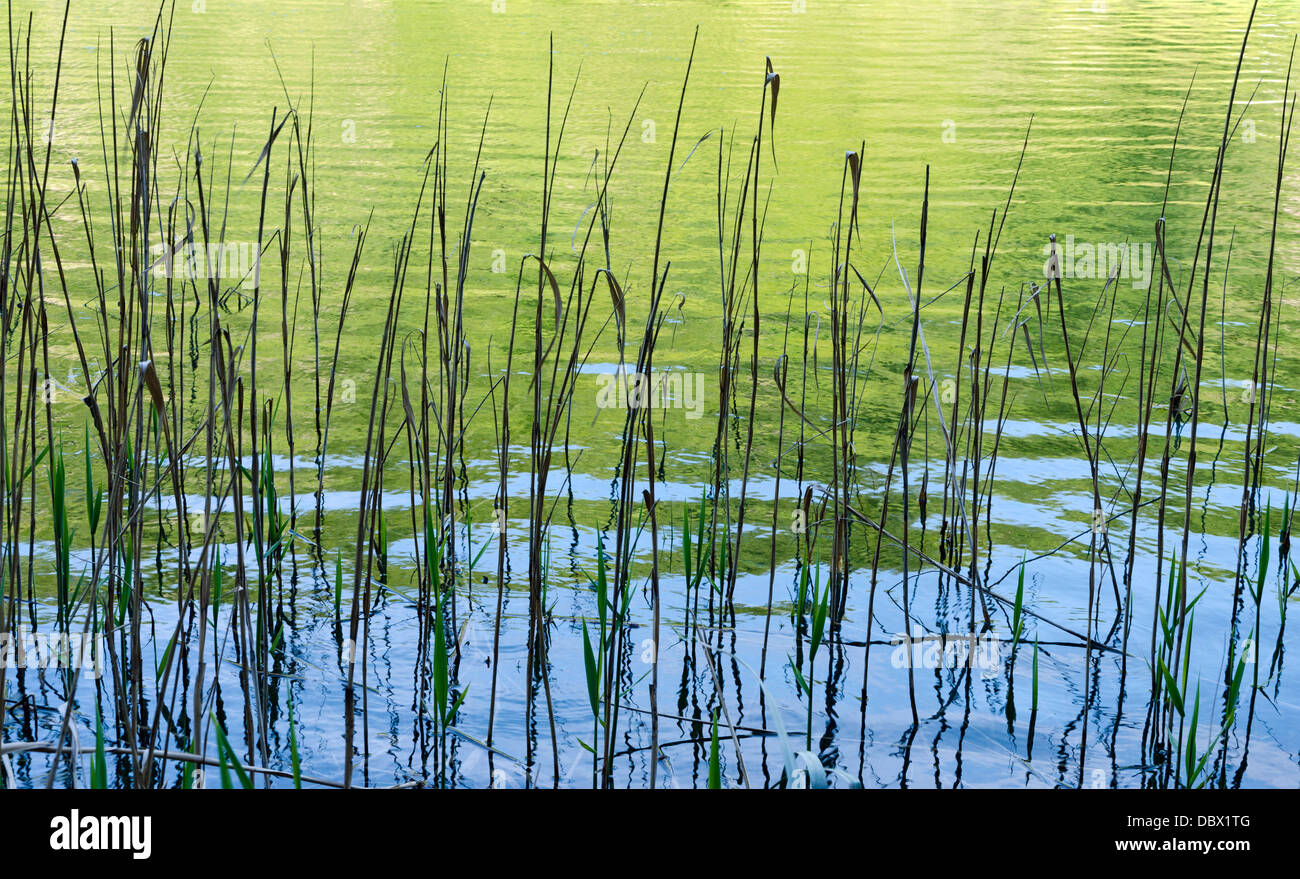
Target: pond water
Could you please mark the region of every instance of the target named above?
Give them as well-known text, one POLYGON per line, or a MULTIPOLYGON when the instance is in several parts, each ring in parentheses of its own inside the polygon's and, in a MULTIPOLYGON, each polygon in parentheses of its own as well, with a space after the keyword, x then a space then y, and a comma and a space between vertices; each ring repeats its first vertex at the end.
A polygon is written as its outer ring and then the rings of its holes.
MULTIPOLYGON (((301 171, 286 128, 264 164, 257 155, 289 105, 311 126, 310 190, 317 264, 307 264, 300 201, 291 205, 293 253, 282 280, 279 237, 262 256, 258 351, 241 353, 240 372, 274 408, 270 454, 243 466, 269 469, 287 531, 255 605, 276 642, 257 670, 267 736, 248 741, 235 599, 209 614, 206 669, 199 673, 194 608, 178 573, 177 494, 192 521, 230 470, 221 450, 186 449, 180 485, 139 501, 149 521, 136 561, 140 607, 121 621, 141 643, 131 697, 113 671, 79 678, 73 712, 81 743, 94 742, 97 703, 111 743, 124 744, 123 710, 156 717, 159 670, 180 653, 161 697, 173 751, 188 747, 195 687, 244 760, 326 780, 360 785, 634 787, 655 785, 706 787, 715 712, 723 786, 778 786, 790 747, 826 769, 831 787, 1138 786, 1171 783, 1150 749, 1152 649, 1175 556, 1195 600, 1194 636, 1178 637, 1186 714, 1163 714, 1183 752, 1200 681, 1198 753, 1209 752, 1201 784, 1293 788, 1300 779, 1300 691, 1284 661, 1300 634, 1283 624, 1299 578, 1285 553, 1300 456, 1300 361, 1288 343, 1300 256, 1300 182, 1292 165, 1283 174, 1276 239, 1271 238, 1283 96, 1300 6, 1263 2, 1255 16, 1232 109, 1198 373, 1184 345, 1184 380, 1202 388, 1195 479, 1185 492, 1191 426, 1176 418, 1163 534, 1154 504, 1181 319, 1167 302, 1142 501, 1133 521, 1144 333, 1162 320, 1147 310, 1161 216, 1175 290, 1185 298, 1250 7, 1232 2, 817 2, 198 2, 171 14, 158 148, 156 221, 196 197, 192 155, 201 151, 236 264, 220 317, 247 347, 264 170, 271 181, 263 242, 284 226, 286 180, 301 171), (428 158, 446 156, 449 259, 463 262, 467 389, 454 475, 454 576, 436 624, 422 588, 424 494, 414 488, 399 369, 415 374, 430 271, 428 158), (630 370, 657 282, 665 305, 653 367, 677 379, 667 405, 653 410, 655 479, 638 451, 628 531, 629 584, 613 676, 617 723, 595 721, 583 639, 599 639, 598 560, 618 544, 624 409, 610 394, 620 362, 617 325, 598 267, 621 284, 630 370), (888 529, 927 553, 909 559, 865 522, 848 519, 847 590, 810 660, 817 601, 800 602, 801 576, 828 590, 834 513, 816 507, 835 484, 836 381, 830 301, 849 151, 862 154, 853 256, 852 509, 876 521, 889 482, 888 529), (605 243, 598 227, 579 288, 597 290, 543 498, 548 524, 531 537, 534 309, 553 309, 537 273, 543 193, 551 179, 546 258, 566 296, 614 152, 605 243), (951 474, 979 544, 941 557, 957 514, 944 490, 947 405, 971 392, 965 361, 980 333, 992 398, 981 417, 966 412, 951 474), (729 488, 728 547, 744 500, 735 576, 685 573, 684 518, 716 500, 729 488), (1274 275, 1268 421, 1259 471, 1248 480, 1257 332, 1270 264, 1274 275), (918 287, 922 341, 906 524, 895 444, 918 287), (732 225, 739 229, 736 396, 720 395, 732 225), (389 382, 375 381, 403 235, 415 239, 389 382), (1089 436, 1081 436, 1055 292, 1043 284, 1053 234, 1063 252, 1062 290, 1089 436), (437 718, 431 626, 442 624, 457 712, 448 734, 437 718), (981 329, 964 321, 967 277, 993 231, 997 239, 981 329), (387 423, 380 531, 369 527, 373 429, 387 423), (1246 657, 1243 692, 1225 730, 1225 664, 1246 657), (336 388, 322 468, 315 400, 327 381, 336 388), (523 294, 507 405, 501 391, 521 270, 523 294), (800 499, 813 487, 817 542, 809 569, 800 499), (738 207, 742 192, 758 201, 763 247, 751 274, 753 203, 738 207), (365 224, 366 242, 339 333, 352 254, 365 224), (1017 647, 1012 629, 1022 561, 1025 624, 1017 647), (384 551, 357 573, 359 532, 384 551), (742 181, 761 119, 758 183, 742 181), (350 647, 354 584, 363 584, 359 639, 350 647), (640 494, 654 483, 657 545, 640 494), (513 432, 501 466, 501 412, 509 408, 513 432), (286 373, 297 448, 286 445, 286 373), (904 637, 925 640, 909 674, 904 637), (772 377, 786 354, 788 404, 772 377), (539 569, 545 592, 530 602, 530 566, 539 569), (456 244, 472 203, 469 248, 456 244), (1258 536, 1269 508, 1271 552, 1258 536)), ((85 376, 68 322, 90 343, 91 379, 104 367, 93 273, 71 168, 75 159, 100 238, 111 249, 103 107, 113 79, 124 131, 137 41, 154 33, 155 5, 107 0, 71 5, 50 152, 51 233, 63 251, 72 308, 47 278, 52 426, 67 459, 72 575, 98 570, 85 510, 85 376)), ((8 618, 49 631, 60 607, 54 525, 43 461, 17 532, 5 527, 8 618)), ((208 405, 209 316, 200 280, 168 353, 153 345, 178 435, 194 433, 208 405)), ((56 671, 6 670, 4 741, 55 741, 68 684, 56 671)), ((37 106, 49 107, 62 4, 15 2, 14 24, 31 28, 37 106)), ((210 551, 185 543, 190 565, 222 560, 228 583, 241 556, 228 498, 210 551)), ((45 785, 49 754, 7 752, 6 784, 45 785)), ((110 784, 134 784, 129 758, 110 761, 110 784)), ((180 764, 169 762, 154 785, 181 784, 180 764)), ((20 386, 14 341, 4 381, 20 386)), ((64 763, 55 786, 75 783, 64 763)))

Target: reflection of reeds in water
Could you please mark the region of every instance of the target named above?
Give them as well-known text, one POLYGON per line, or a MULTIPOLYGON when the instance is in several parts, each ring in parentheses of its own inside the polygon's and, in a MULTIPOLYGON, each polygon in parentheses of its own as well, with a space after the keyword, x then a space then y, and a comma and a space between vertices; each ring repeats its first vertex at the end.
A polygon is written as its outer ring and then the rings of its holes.
MULTIPOLYGON (((1236 79, 1189 271, 1171 272, 1163 216, 1155 226, 1158 267, 1144 296, 1135 387, 1120 367, 1130 345, 1114 269, 1090 308, 1056 276, 1008 292, 991 272, 1016 185, 972 244, 968 273, 937 295, 925 273, 930 200, 926 169, 914 274, 894 244, 894 264, 906 294, 908 343, 892 432, 869 439, 889 453, 878 476, 861 459, 877 352, 893 311, 857 266, 865 146, 846 153, 830 252, 828 313, 810 312, 809 287, 759 292, 767 186, 777 173, 780 76, 767 61, 752 134, 710 132, 682 160, 677 141, 695 49, 685 69, 660 200, 648 283, 617 276, 610 192, 636 109, 596 159, 597 196, 562 266, 551 243, 552 199, 576 80, 560 113, 549 75, 537 250, 519 261, 508 340, 474 359, 465 320, 487 115, 459 216, 450 181, 446 88, 407 229, 395 245, 369 397, 353 535, 332 524, 325 493, 345 336, 370 222, 356 226, 343 284, 326 280, 316 207, 311 100, 273 111, 248 181, 258 188, 257 257, 246 277, 226 277, 232 185, 243 157, 206 150, 196 123, 174 159, 161 146, 169 22, 161 12, 126 78, 100 69, 102 181, 53 165, 38 121, 57 113, 62 42, 49 111, 37 104, 22 29, 10 43, 12 105, 0 298, 3 302, 0 447, 4 472, 1 632, 24 625, 107 636, 108 666, 91 708, 67 698, 57 740, 7 743, 5 754, 50 750, 75 784, 74 724, 95 718, 91 785, 158 787, 217 766, 224 784, 370 784, 370 624, 404 585, 414 585, 419 626, 415 724, 430 786, 456 784, 456 743, 484 749, 490 767, 520 764, 529 784, 565 781, 553 680, 579 672, 552 662, 557 626, 550 550, 556 506, 571 490, 570 426, 587 358, 613 338, 620 367, 644 377, 663 369, 659 334, 683 299, 665 296, 672 264, 663 239, 676 174, 715 134, 720 338, 711 474, 698 504, 674 505, 659 498, 671 441, 647 406, 622 411, 610 512, 589 563, 597 616, 581 624, 592 784, 612 788, 629 739, 634 652, 632 599, 642 585, 651 611, 649 784, 658 783, 664 719, 686 722, 711 788, 731 774, 748 786, 744 737, 778 734, 786 757, 772 784, 829 783, 813 743, 816 695, 832 710, 847 687, 845 617, 856 598, 865 605, 860 727, 871 723, 870 671, 878 602, 900 569, 902 624, 949 625, 917 614, 920 576, 931 573, 944 603, 963 608, 970 639, 1010 619, 1007 732, 1017 734, 1013 690, 1020 645, 1032 643, 1028 763, 1039 715, 1040 669, 1078 649, 1084 675, 1073 783, 1083 785, 1103 654, 1120 663, 1119 714, 1133 689, 1128 660, 1151 666, 1139 777, 1151 787, 1241 784, 1259 691, 1280 682, 1288 587, 1279 590, 1279 633, 1265 681, 1244 671, 1263 621, 1275 506, 1259 513, 1280 324, 1272 258, 1294 100, 1285 86, 1268 261, 1253 353, 1233 599, 1221 693, 1206 705, 1191 672, 1196 596, 1189 594, 1201 392, 1221 232, 1216 227, 1236 79), (1021 564, 1014 598, 993 578, 995 478, 1013 404, 1012 363, 1030 362, 1046 407, 1062 396, 1050 373, 1063 358, 1072 418, 1089 474, 1087 621, 1082 631, 1032 608, 1021 564), (303 775, 285 645, 299 618, 302 583, 323 583, 333 614, 344 727, 344 773, 334 781, 303 775), (755 570, 768 580, 759 679, 762 727, 744 727, 729 709, 724 660, 738 682, 736 585, 755 570), (71 346, 84 381, 84 514, 70 501, 65 425, 55 418, 52 365, 71 346), (523 694, 507 701, 500 671, 512 547, 527 560, 527 628, 523 694), (1129 653, 1140 524, 1157 526, 1149 654, 1129 653), (492 619, 490 686, 471 695, 460 674, 466 625, 485 606, 492 619), (488 516, 469 499, 470 429, 491 419, 496 493, 488 516), (948 293, 962 301, 952 375, 925 340, 925 306, 948 293), (1136 453, 1122 478, 1106 433, 1123 393, 1136 396, 1136 453), (802 736, 787 736, 768 686, 788 668, 807 714, 802 736), (200 277, 154 272, 152 242, 191 244, 206 262, 200 277), (756 502, 753 479, 768 463, 754 425, 771 405, 777 432, 773 498, 756 502), (677 714, 665 711, 660 649, 679 639, 684 652, 677 714), (54 618, 38 615, 37 543, 53 543, 54 618), (497 748, 505 704, 522 706, 526 752, 518 759, 497 748), (773 636, 778 581, 793 560, 792 643, 773 636), (475 543, 474 519, 494 523, 494 596, 472 594, 490 545, 475 543), (145 597, 150 582, 175 584, 175 626, 157 627, 145 597), (786 299, 779 357, 767 361, 760 305, 786 299), (299 330, 311 332, 311 392, 304 397, 294 355, 299 330), (296 494, 308 448, 316 470, 310 510, 296 494), (682 696, 703 655, 706 708, 682 696), (259 344, 268 308, 278 306, 278 351, 259 344), (409 496, 409 520, 384 513, 386 488, 409 496), (51 217, 73 207, 80 213, 76 244, 51 217), (482 741, 458 723, 467 705, 484 716, 482 741), (397 533, 413 544, 413 568, 393 564, 397 533), (663 612, 671 584, 680 585, 684 619, 663 612), (1157 475, 1146 461, 1165 409, 1157 475), (509 474, 527 466, 527 497, 512 493, 509 474), (71 174, 73 195, 56 196, 51 174, 71 174), (1113 523, 1128 523, 1127 550, 1111 542, 1113 523), (68 253, 84 249, 90 268, 73 270, 68 253), (772 535, 760 550, 754 524, 768 521, 772 535), (260 271, 267 254, 278 256, 275 278, 260 271), (292 771, 274 769, 287 741, 292 771)), ((908 661, 909 745, 922 723, 922 681, 908 661)), ((1277 570, 1289 563, 1291 501, 1281 513, 1277 570)), ((968 668, 951 685, 952 700, 972 685, 968 668)), ((72 693, 79 673, 69 669, 59 685, 72 693)))

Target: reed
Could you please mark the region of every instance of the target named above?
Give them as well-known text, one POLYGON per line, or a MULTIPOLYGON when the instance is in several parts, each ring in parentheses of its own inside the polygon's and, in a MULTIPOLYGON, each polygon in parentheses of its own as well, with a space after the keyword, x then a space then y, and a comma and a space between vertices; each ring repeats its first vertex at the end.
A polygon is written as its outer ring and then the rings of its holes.
POLYGON ((881 626, 947 641, 1005 635, 1005 731, 1031 767, 1040 723, 1062 727, 1050 783, 1078 788, 1103 752, 1133 747, 1131 783, 1154 787, 1241 786, 1258 709, 1282 693, 1287 612, 1300 580, 1290 556, 1292 493, 1278 507, 1270 444, 1279 375, 1285 377, 1284 187, 1295 96, 1284 80, 1259 315, 1248 340, 1221 334, 1216 368, 1210 286, 1222 276, 1220 324, 1239 270, 1219 226, 1252 18, 1243 37, 1198 229, 1166 217, 1191 86, 1174 129, 1149 285, 1121 296, 1117 266, 1105 280, 1024 279, 999 250, 1030 140, 1028 126, 1011 183, 971 241, 938 241, 930 166, 921 185, 915 244, 871 241, 860 224, 874 169, 864 141, 845 151, 827 237, 801 284, 772 276, 770 191, 781 182, 776 130, 782 81, 770 57, 755 72, 749 122, 690 134, 695 41, 684 64, 658 197, 634 207, 652 234, 626 241, 620 173, 645 90, 577 175, 569 129, 582 78, 562 94, 551 44, 535 192, 527 198, 529 248, 508 267, 514 290, 488 291, 477 223, 498 205, 494 180, 492 106, 473 118, 478 148, 458 155, 453 73, 444 73, 429 152, 408 174, 404 213, 396 219, 358 213, 342 242, 325 235, 313 85, 297 100, 287 76, 249 155, 198 115, 173 146, 170 98, 171 6, 163 4, 127 71, 99 68, 98 157, 60 168, 39 124, 59 111, 63 30, 53 65, 31 60, 33 19, 9 23, 10 107, 0 260, 0 631, 103 639, 103 678, 6 668, 0 714, 4 786, 202 787, 210 767, 222 787, 379 786, 389 781, 447 788, 521 779, 529 787, 676 785, 688 760, 695 784, 723 787, 722 738, 729 738, 728 784, 820 787, 870 784, 867 750, 877 728, 902 717, 898 785, 907 787, 915 741, 931 729, 936 757, 948 715, 978 698, 974 666, 918 670, 880 663, 881 626), (1005 459, 1035 452, 1009 427, 1017 418, 1063 425, 1060 446, 1079 469, 1079 534, 1030 535, 994 515, 1016 501, 1005 459), (661 377, 716 367, 717 408, 699 431, 643 405, 661 377), (1242 474, 1230 576, 1202 564, 1194 538, 1208 532, 1209 490, 1231 463, 1242 474), (684 188, 709 192, 711 240, 681 250, 673 224, 696 205, 684 188), (312 776, 314 714, 338 727, 337 779, 312 776), (1066 568, 1083 623, 1043 604, 1037 574, 1066 568), (717 297, 675 291, 697 250, 717 255, 717 297), (1222 371, 1223 427, 1207 474, 1207 382, 1222 371), (1229 345, 1248 352, 1251 380, 1240 407, 1228 405, 1229 345), (593 405, 591 372, 608 361, 628 406, 593 405), (687 314, 719 345, 701 360, 675 345, 687 314), (1015 717, 1017 657, 1032 641, 1029 718, 1015 717), (396 774, 387 749, 400 715, 411 721, 410 757, 396 774), (1135 701, 1145 713, 1140 746, 1120 741, 1121 714, 1135 701), (243 235, 258 257, 246 275, 232 278, 227 255, 243 235), (858 718, 858 774, 840 744, 846 711, 858 718), (57 377, 73 369, 85 384, 66 408, 57 377), (568 202, 576 175, 589 206, 571 227, 568 202), (965 271, 942 283, 934 267, 949 249, 965 271), (1248 659, 1266 632, 1276 633, 1268 668, 1248 659), (392 219, 398 232, 377 257, 370 235, 392 219), (1232 600, 1226 622, 1204 609, 1224 593, 1232 600), (877 274, 863 266, 885 243, 890 256, 877 274), (593 501, 584 479, 596 474, 609 492, 593 501), (409 627, 414 651, 393 650, 409 627))

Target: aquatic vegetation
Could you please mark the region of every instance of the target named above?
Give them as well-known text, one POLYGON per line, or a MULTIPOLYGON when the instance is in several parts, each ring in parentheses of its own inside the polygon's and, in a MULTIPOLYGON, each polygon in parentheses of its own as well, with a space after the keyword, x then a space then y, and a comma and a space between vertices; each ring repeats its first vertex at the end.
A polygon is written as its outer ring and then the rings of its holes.
POLYGON ((930 166, 915 181, 873 180, 871 152, 860 141, 824 172, 839 188, 802 279, 769 269, 782 218, 768 213, 797 97, 771 58, 759 58, 734 126, 695 133, 689 114, 698 44, 684 62, 654 203, 625 201, 620 186, 643 95, 611 123, 574 182, 571 119, 579 76, 565 94, 551 50, 533 178, 490 181, 492 108, 483 106, 475 150, 462 152, 445 73, 426 155, 408 190, 398 238, 375 245, 367 206, 343 242, 327 243, 312 91, 271 109, 250 155, 201 114, 180 130, 170 110, 171 7, 163 5, 128 69, 97 68, 99 156, 57 165, 41 121, 59 117, 63 43, 53 64, 32 62, 30 27, 12 28, 0 314, 0 633, 42 644, 41 662, 7 654, 0 722, 4 786, 151 788, 219 786, 847 787, 918 784, 911 754, 918 738, 958 754, 946 783, 965 784, 959 750, 985 738, 1026 766, 1025 784, 1084 787, 1102 765, 1128 767, 1113 786, 1226 787, 1246 785, 1258 712, 1282 712, 1287 611, 1300 586, 1290 547, 1295 434, 1270 430, 1288 400, 1283 246, 1292 243, 1286 171, 1295 100, 1288 67, 1280 103, 1255 109, 1278 140, 1263 270, 1249 276, 1257 324, 1227 320, 1232 251, 1248 246, 1220 228, 1250 28, 1246 27, 1198 228, 1171 229, 1167 211, 1184 117, 1169 121, 1170 155, 1151 248, 1127 247, 1094 279, 1045 232, 1043 277, 1006 270, 999 247, 1034 133, 1032 120, 987 221, 967 243, 938 237, 930 166), (509 212, 536 242, 531 252, 499 257, 509 294, 488 290, 475 225, 488 211, 509 212), (915 234, 892 228, 886 246, 863 221, 874 187, 917 187, 915 234), (682 186, 711 183, 710 240, 673 228, 682 186), (711 328, 707 362, 685 357, 674 341, 685 314, 711 328), (716 264, 716 290, 678 289, 675 261, 716 264), (1071 493, 1053 508, 1023 461, 1062 471, 1071 493), (901 632, 909 660, 894 667, 879 662, 880 630, 901 632), (1227 350, 1253 364, 1242 395, 1229 401, 1227 350), (1240 478, 1239 516, 1212 514, 1210 495, 1240 478), (936 280, 935 249, 957 252, 966 272, 936 280), (590 202, 576 221, 557 206, 572 188, 590 202), (60 402, 58 376, 77 373, 77 398, 60 402), (876 773, 869 749, 887 750, 893 778, 876 773), (994 663, 977 660, 978 641, 1006 646, 994 663), (1043 599, 1049 578, 1079 603, 1043 599), (884 245, 890 258, 874 275, 866 254, 884 245), (1218 369, 1223 427, 1210 422, 1218 369), (1256 655, 1266 632, 1275 638, 1267 669, 1256 655), (1050 445, 1019 422, 1051 425, 1050 445), (1035 742, 1049 735, 1051 758, 1034 760, 1035 742), (962 711, 960 744, 942 738, 962 711))

